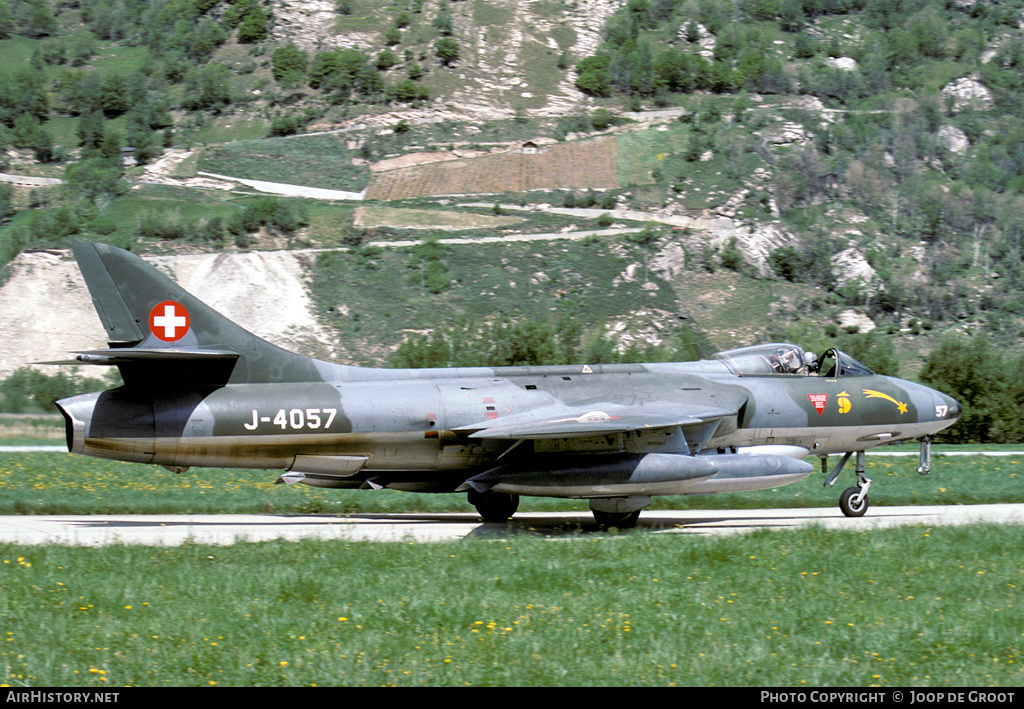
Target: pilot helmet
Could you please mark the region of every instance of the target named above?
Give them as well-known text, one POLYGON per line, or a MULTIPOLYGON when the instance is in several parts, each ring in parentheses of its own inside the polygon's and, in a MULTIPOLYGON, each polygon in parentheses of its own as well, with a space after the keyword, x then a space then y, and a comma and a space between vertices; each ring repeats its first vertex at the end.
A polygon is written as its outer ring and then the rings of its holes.
POLYGON ((813 371, 817 369, 818 362, 818 358, 816 354, 812 352, 805 352, 803 356, 803 360, 804 364, 809 370, 813 371))

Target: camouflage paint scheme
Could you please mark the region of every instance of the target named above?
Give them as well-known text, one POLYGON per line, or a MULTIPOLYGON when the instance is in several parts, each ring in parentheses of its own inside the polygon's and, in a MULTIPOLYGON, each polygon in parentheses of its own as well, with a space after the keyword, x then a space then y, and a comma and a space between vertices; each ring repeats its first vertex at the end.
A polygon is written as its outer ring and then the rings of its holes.
POLYGON ((925 386, 876 374, 835 349, 822 357, 824 377, 800 365, 798 372, 780 373, 778 352, 804 356, 794 345, 774 344, 719 353, 707 361, 660 364, 389 370, 337 365, 289 352, 258 338, 217 313, 136 256, 105 244, 79 243, 73 249, 107 336, 109 349, 78 352, 72 363, 119 366, 124 386, 57 402, 66 420, 70 452, 181 469, 191 466, 280 469, 280 481, 332 488, 390 488, 420 492, 466 492, 486 520, 507 519, 522 495, 587 498, 601 523, 629 526, 653 496, 758 490, 796 482, 813 472, 805 457, 858 452, 858 478, 862 477, 862 452, 884 443, 925 438, 953 424, 961 414, 957 401, 925 386))

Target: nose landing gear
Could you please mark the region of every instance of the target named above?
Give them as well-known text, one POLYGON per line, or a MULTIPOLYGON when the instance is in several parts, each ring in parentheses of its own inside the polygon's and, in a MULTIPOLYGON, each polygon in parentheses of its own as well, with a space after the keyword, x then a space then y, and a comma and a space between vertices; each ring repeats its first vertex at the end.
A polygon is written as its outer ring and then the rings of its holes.
MULTIPOLYGON (((869 506, 867 495, 872 481, 865 474, 865 451, 856 451, 856 466, 857 486, 845 489, 840 496, 839 505, 843 513, 848 517, 860 517, 865 514, 869 506)), ((828 487, 834 484, 836 479, 853 453, 846 452, 823 485, 828 487)))
POLYGON ((839 505, 845 516, 850 517, 860 517, 865 514, 869 506, 867 492, 871 484, 871 480, 858 473, 858 486, 846 488, 840 496, 839 505))
MULTIPOLYGON (((860 517, 864 515, 869 507, 867 495, 871 485, 871 480, 865 476, 865 451, 856 451, 856 466, 857 486, 845 489, 840 496, 839 505, 845 516, 852 517, 860 517)), ((923 475, 931 474, 931 438, 926 436, 920 439, 920 458, 917 472, 923 475)), ((854 452, 845 452, 824 483, 824 487, 831 487, 854 452)), ((822 473, 827 470, 827 456, 822 456, 822 473)))

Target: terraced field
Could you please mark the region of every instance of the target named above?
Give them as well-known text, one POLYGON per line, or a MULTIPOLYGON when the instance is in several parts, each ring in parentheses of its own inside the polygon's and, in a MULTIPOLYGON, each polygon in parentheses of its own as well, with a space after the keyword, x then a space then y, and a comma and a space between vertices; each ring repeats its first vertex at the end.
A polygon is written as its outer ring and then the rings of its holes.
POLYGON ((617 139, 613 136, 604 136, 596 139, 555 144, 544 147, 537 153, 511 152, 460 160, 437 162, 374 173, 366 194, 368 200, 399 200, 425 196, 502 193, 544 189, 614 189, 620 187, 616 172, 617 139))

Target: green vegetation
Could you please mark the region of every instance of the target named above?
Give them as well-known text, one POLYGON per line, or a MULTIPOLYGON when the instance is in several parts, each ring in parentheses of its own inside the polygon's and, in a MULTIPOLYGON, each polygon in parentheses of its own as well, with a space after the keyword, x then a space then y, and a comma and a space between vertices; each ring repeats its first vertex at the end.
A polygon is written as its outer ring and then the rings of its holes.
POLYGON ((37 412, 56 413, 54 402, 66 397, 116 386, 111 379, 119 379, 115 372, 105 380, 100 378, 83 376, 76 368, 70 371, 62 371, 52 375, 45 374, 36 369, 28 367, 21 367, 0 383, 0 411, 17 413, 24 412, 37 412))
MULTIPOLYGON (((485 244, 455 247, 385 248, 366 248, 362 234, 351 239, 352 251, 319 253, 310 290, 326 323, 336 331, 339 339, 350 352, 369 353, 382 342, 397 345, 406 339, 406 332, 429 326, 444 330, 451 327, 461 330, 470 322, 487 327, 485 323, 534 322, 538 328, 554 327, 566 315, 575 319, 580 337, 591 337, 601 325, 632 310, 638 302, 668 314, 674 308, 668 288, 645 290, 639 279, 608 287, 639 255, 632 246, 621 256, 613 254, 610 243, 599 240, 581 246, 556 242, 485 244)), ((676 320, 665 334, 674 336, 680 326, 676 320)), ((465 338, 476 339, 467 329, 465 338)))
POLYGON ((374 544, 314 541, 157 548, 118 546, 99 548, 0 546, 0 614, 6 635, 0 655, 4 684, 54 687, 177 686, 582 686, 981 687, 1020 686, 1022 678, 1020 587, 1024 579, 1015 549, 1020 532, 1010 528, 976 526, 964 528, 908 528, 861 533, 822 530, 768 531, 731 538, 667 534, 589 535, 558 542, 529 535, 446 544, 374 544))
MULTIPOLYGON (((678 192, 688 210, 722 204, 701 176, 716 174, 741 179, 749 190, 739 214, 753 222, 769 219, 769 197, 785 221, 803 238, 774 259, 781 277, 832 288, 831 258, 854 240, 839 235, 846 227, 835 209, 817 209, 820 204, 848 204, 868 217, 877 247, 862 243, 881 285, 880 297, 859 300, 873 318, 900 321, 905 310, 934 322, 974 316, 993 329, 1018 331, 1020 256, 1019 244, 1022 168, 1013 148, 1022 130, 1019 38, 1003 40, 1017 23, 1019 4, 959 6, 919 0, 901 3, 867 2, 681 2, 630 0, 609 22, 597 53, 578 62, 578 88, 593 95, 684 107, 683 119, 695 131, 689 135, 676 129, 656 134, 667 142, 653 166, 650 151, 625 150, 623 155, 644 165, 661 187, 678 192), (836 112, 770 110, 749 101, 744 91, 780 96, 796 91, 821 100, 836 112), (975 71, 993 102, 962 103, 945 89, 953 80, 971 76, 975 71), (806 138, 776 148, 770 158, 750 138, 773 136, 782 118, 805 131, 806 138), (926 281, 911 272, 906 251, 920 239, 927 245, 926 281), (749 175, 770 165, 775 172, 771 183, 754 190, 749 175), (978 297, 979 278, 1001 278, 998 293, 978 297), (694 162, 703 153, 724 163, 707 168, 694 162), (954 149, 947 136, 963 134, 969 147, 954 149), (791 268, 800 262, 814 263, 815 269, 791 268), (685 136, 688 145, 671 144, 685 136)), ((633 182, 643 183, 643 169, 632 168, 633 182)), ((739 192, 736 184, 724 194, 739 192)))
POLYGON ((954 338, 944 339, 929 359, 921 373, 921 381, 948 393, 960 402, 964 412, 958 424, 942 434, 941 440, 957 443, 971 442, 990 443, 1020 442, 1024 436, 1021 426, 1020 409, 1024 399, 1024 356, 1005 356, 986 338, 981 336, 970 339, 954 338))

